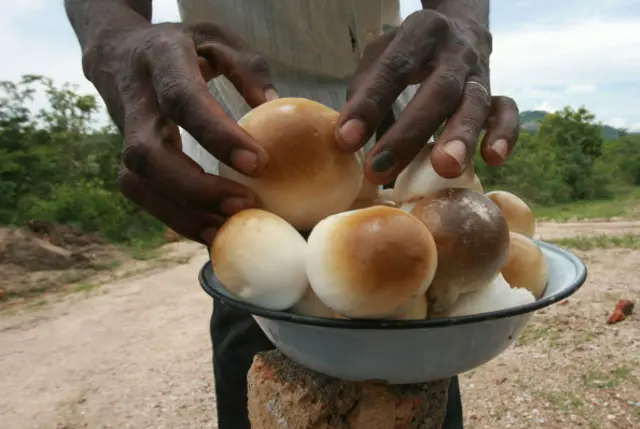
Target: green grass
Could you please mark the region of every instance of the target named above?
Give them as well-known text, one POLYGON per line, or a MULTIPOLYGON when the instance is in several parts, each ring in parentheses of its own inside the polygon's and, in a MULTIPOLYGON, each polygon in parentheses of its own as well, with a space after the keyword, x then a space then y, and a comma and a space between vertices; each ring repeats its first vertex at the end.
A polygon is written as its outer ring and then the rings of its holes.
POLYGON ((600 249, 623 248, 636 250, 640 249, 640 234, 636 233, 626 233, 628 234, 615 236, 605 235, 581 236, 546 240, 561 247, 569 248, 584 251, 596 249, 600 249))
POLYGON ((537 220, 542 221, 549 221, 564 222, 574 220, 599 219, 607 219, 617 217, 628 219, 640 219, 640 186, 626 187, 615 190, 614 194, 614 198, 603 200, 581 201, 558 205, 550 207, 540 206, 533 206, 532 209, 537 220))
POLYGON ((129 249, 132 258, 139 261, 146 261, 156 259, 160 256, 160 250, 156 248, 132 247, 129 249))
POLYGON ((564 317, 558 316, 544 323, 535 323, 526 327, 515 344, 519 347, 535 346, 536 348, 543 347, 551 349, 562 349, 567 350, 582 346, 598 338, 602 334, 588 330, 574 329, 568 332, 563 323, 564 317))
POLYGON ((582 381, 585 387, 593 389, 614 389, 626 382, 633 382, 635 381, 629 368, 625 367, 618 367, 608 372, 605 372, 597 370, 589 371, 582 375, 582 381))
POLYGON ((78 285, 75 289, 76 292, 83 292, 88 293, 97 288, 99 285, 87 283, 88 284, 82 284, 78 285))
POLYGON ((161 255, 161 251, 160 247, 168 243, 167 242, 163 235, 157 234, 159 235, 150 235, 147 237, 129 243, 126 247, 130 253, 131 257, 136 260, 142 261, 146 261, 159 258, 161 255))
POLYGON ((519 338, 516 344, 519 346, 528 346, 543 340, 548 340, 551 342, 555 342, 560 336, 560 332, 555 327, 547 325, 540 325, 534 324, 526 327, 519 338))
POLYGON ((542 391, 537 393, 541 399, 561 413, 575 413, 585 406, 584 400, 578 393, 571 391, 542 391))

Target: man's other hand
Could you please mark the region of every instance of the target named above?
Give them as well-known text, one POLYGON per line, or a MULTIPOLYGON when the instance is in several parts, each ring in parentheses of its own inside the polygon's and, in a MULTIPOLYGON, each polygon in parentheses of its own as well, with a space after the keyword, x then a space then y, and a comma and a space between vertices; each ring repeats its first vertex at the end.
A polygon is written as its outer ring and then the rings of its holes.
POLYGON ((436 142, 430 158, 437 173, 446 178, 458 177, 471 162, 481 129, 487 130, 481 145, 482 158, 490 165, 501 165, 513 148, 519 135, 519 118, 517 104, 508 97, 492 97, 490 93, 489 58, 491 51, 491 36, 487 28, 472 20, 455 20, 433 10, 424 10, 411 14, 394 32, 381 36, 367 46, 348 92, 348 103, 342 111, 336 134, 344 150, 356 150, 362 147, 374 133, 396 99, 407 86, 419 84, 420 88, 400 117, 368 154, 365 171, 368 178, 374 183, 383 184, 392 181, 416 155, 446 120, 446 126, 436 142))

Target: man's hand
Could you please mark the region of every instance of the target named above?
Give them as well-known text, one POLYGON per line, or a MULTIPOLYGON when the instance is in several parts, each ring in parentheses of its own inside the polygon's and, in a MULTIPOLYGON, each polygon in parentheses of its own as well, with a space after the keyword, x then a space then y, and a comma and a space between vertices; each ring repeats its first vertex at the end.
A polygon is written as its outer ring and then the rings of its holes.
POLYGON ((135 26, 104 30, 84 47, 83 64, 86 76, 93 82, 107 105, 109 112, 125 137, 119 182, 122 193, 180 234, 196 241, 210 244, 215 233, 228 216, 242 209, 257 206, 259 200, 250 190, 234 182, 207 173, 182 152, 178 125, 190 133, 205 149, 222 162, 247 175, 259 175, 267 161, 267 154, 223 110, 209 93, 206 81, 220 74, 228 78, 252 108, 276 96, 270 82, 267 62, 229 31, 216 25, 205 23, 189 27, 176 24, 158 24, 142 23, 135 26))
POLYGON ((482 143, 481 154, 489 165, 501 165, 515 145, 519 131, 518 109, 514 101, 506 97, 490 97, 489 58, 491 51, 491 36, 486 25, 472 19, 454 19, 434 9, 416 12, 408 17, 396 31, 382 36, 368 45, 348 91, 348 103, 341 113, 337 133, 338 139, 345 150, 358 150, 369 139, 392 106, 393 102, 408 85, 421 84, 420 89, 396 122, 369 153, 365 170, 368 178, 375 183, 384 184, 394 179, 415 156, 446 120, 446 126, 436 142, 431 157, 433 167, 442 177, 458 177, 471 161, 479 134, 483 128, 487 130, 482 143))

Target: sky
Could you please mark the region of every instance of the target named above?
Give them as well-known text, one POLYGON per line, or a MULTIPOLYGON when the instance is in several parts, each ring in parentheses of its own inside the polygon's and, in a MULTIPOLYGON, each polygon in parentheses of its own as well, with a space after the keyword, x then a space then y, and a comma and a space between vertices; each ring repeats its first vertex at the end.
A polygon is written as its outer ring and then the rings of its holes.
MULTIPOLYGON (((491 58, 491 83, 493 95, 509 95, 516 100, 521 111, 536 109, 553 111, 569 105, 575 108, 583 106, 596 114, 598 120, 610 125, 640 132, 640 0, 492 0, 491 5, 491 30, 493 34, 494 48, 491 58)), ((64 13, 63 0, 3 0, 0 7, 0 80, 18 80, 22 74, 45 74, 59 83, 72 82, 84 93, 95 93, 95 89, 82 75, 79 46, 64 13)), ((154 22, 180 20, 175 0, 154 0, 154 22)), ((402 15, 406 16, 420 7, 420 0, 401 0, 402 15)))

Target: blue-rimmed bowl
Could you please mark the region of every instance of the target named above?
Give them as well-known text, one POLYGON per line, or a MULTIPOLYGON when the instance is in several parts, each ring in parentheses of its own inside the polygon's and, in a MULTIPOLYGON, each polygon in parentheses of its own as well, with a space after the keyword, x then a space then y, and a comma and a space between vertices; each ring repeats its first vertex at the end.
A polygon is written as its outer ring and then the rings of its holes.
POLYGON ((209 261, 200 271, 199 280, 204 290, 211 296, 234 308, 250 313, 273 344, 285 355, 307 368, 336 378, 351 381, 374 380, 391 384, 423 383, 451 377, 482 365, 497 357, 517 339, 534 313, 572 295, 584 284, 587 274, 586 265, 571 252, 547 243, 536 241, 545 255, 549 269, 548 282, 543 296, 533 303, 493 312, 441 319, 400 321, 327 319, 265 309, 243 302, 228 291, 217 279, 209 261))

